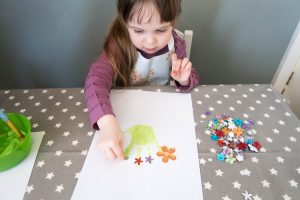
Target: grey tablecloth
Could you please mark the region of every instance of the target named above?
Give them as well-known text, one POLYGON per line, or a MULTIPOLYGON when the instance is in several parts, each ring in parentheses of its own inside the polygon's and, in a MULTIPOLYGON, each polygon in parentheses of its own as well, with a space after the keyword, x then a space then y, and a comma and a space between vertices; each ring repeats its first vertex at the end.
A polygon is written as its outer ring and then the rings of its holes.
MULTIPOLYGON (((257 85, 225 85, 199 86, 191 92, 192 96, 194 115, 198 149, 204 199, 211 200, 227 200, 246 199, 248 193, 249 199, 257 200, 284 199, 300 199, 300 154, 300 122, 285 103, 283 98, 269 85, 257 85), (263 147, 261 153, 246 153, 246 159, 242 162, 231 165, 217 160, 216 155, 220 148, 205 132, 205 128, 209 120, 220 113, 243 119, 252 119, 256 122, 252 128, 256 132, 255 139, 259 140, 263 147), (207 111, 211 111, 211 115, 203 114, 207 111)), ((83 95, 83 88, 62 88, 58 89, 0 90, 0 106, 7 112, 17 112, 22 113, 28 117, 32 124, 32 131, 45 131, 46 133, 41 144, 27 188, 24 199, 70 199, 93 137, 93 131, 89 123, 86 106, 83 95)), ((149 91, 166 92, 178 92, 173 88, 167 87, 151 87, 135 88, 149 91)))

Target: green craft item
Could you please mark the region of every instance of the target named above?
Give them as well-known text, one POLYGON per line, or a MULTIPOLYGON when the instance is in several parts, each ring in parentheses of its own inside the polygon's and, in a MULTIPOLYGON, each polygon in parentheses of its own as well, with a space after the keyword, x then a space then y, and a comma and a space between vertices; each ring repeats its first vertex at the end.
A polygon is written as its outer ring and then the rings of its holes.
POLYGON ((0 119, 0 172, 11 168, 15 166, 25 159, 29 153, 31 149, 32 144, 31 131, 31 125, 28 119, 24 115, 16 113, 5 113, 9 119, 14 125, 21 133, 24 137, 24 139, 20 140, 7 124, 0 119))

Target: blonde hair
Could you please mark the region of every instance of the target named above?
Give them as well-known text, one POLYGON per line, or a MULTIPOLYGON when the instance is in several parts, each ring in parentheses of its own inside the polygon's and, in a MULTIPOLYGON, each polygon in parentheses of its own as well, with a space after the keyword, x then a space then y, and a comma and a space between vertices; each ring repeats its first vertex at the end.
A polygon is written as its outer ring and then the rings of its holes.
POLYGON ((137 16, 138 23, 141 23, 144 13, 144 7, 150 4, 154 5, 161 18, 161 22, 170 22, 173 24, 181 12, 181 0, 118 0, 117 5, 117 10, 118 12, 111 25, 104 43, 104 51, 107 57, 109 62, 112 66, 116 74, 115 81, 116 79, 116 86, 128 86, 130 83, 130 76, 134 67, 137 57, 137 52, 131 41, 127 28, 127 23, 132 20, 134 16, 137 16))

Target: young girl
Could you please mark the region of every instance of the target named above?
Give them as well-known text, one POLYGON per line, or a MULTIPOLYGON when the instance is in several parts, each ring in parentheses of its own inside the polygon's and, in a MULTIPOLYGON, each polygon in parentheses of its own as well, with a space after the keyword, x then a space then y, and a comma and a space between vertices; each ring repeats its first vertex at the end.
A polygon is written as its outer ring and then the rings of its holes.
POLYGON ((104 152, 109 159, 124 159, 122 148, 122 130, 116 119, 112 109, 109 93, 112 86, 158 85, 165 85, 169 83, 170 77, 174 79, 177 87, 181 91, 188 91, 198 84, 199 78, 196 71, 192 68, 192 64, 186 56, 185 43, 174 31, 174 24, 181 11, 181 0, 118 0, 117 7, 118 13, 112 24, 105 41, 104 50, 96 62, 91 66, 85 82, 85 96, 89 112, 89 115, 93 128, 100 130, 99 146, 104 152))

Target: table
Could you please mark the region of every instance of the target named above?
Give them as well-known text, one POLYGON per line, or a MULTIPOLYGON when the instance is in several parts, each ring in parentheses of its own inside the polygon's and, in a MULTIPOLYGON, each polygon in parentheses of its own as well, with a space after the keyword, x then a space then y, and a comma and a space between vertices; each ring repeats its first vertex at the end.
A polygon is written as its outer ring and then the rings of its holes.
MULTIPOLYGON (((236 200, 241 199, 265 200, 276 199, 299 199, 300 193, 298 183, 300 183, 300 122, 285 103, 283 98, 268 84, 252 84, 250 85, 204 85, 196 87, 191 91, 194 114, 198 150, 204 199, 236 200), (260 153, 246 153, 246 159, 242 162, 231 165, 217 160, 216 155, 220 148, 205 132, 205 128, 210 120, 216 115, 221 113, 244 119, 252 119, 256 122, 252 128, 256 131, 255 139, 259 140, 263 147, 260 153), (207 111, 211 111, 211 115, 203 114, 207 111), (248 192, 250 197, 246 198, 248 192)), ((56 88, 54 89, 32 89, 0 90, 0 106, 7 112, 17 112, 22 113, 28 117, 32 124, 32 131, 46 131, 27 187, 24 199, 70 199, 82 167, 94 134, 89 122, 87 111, 82 88, 56 88)), ((149 86, 140 88, 136 87, 130 89, 140 89, 148 91, 165 92, 179 92, 173 88, 168 86, 159 87, 149 86)))

